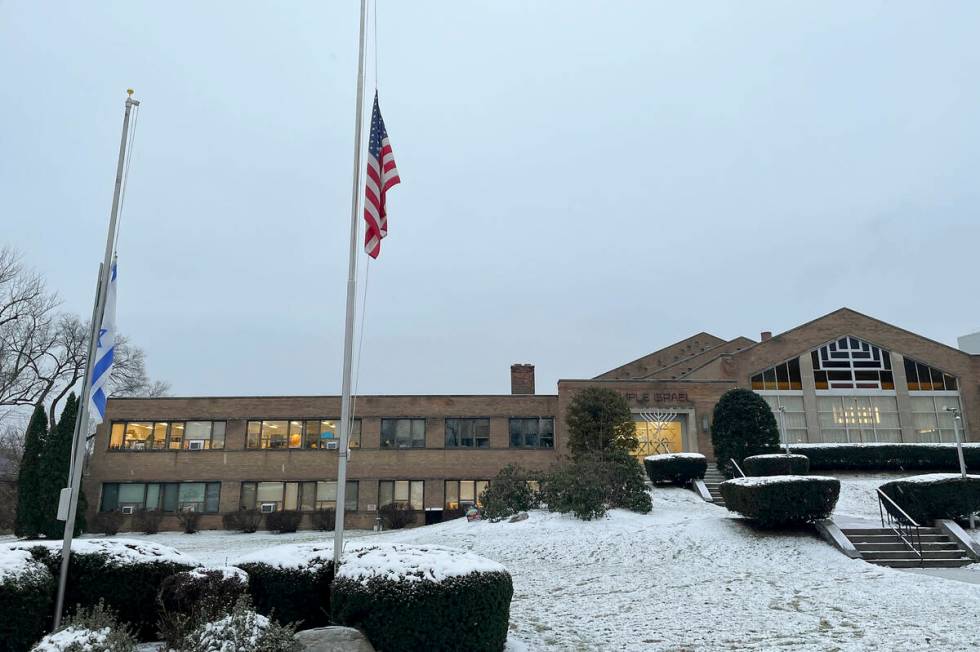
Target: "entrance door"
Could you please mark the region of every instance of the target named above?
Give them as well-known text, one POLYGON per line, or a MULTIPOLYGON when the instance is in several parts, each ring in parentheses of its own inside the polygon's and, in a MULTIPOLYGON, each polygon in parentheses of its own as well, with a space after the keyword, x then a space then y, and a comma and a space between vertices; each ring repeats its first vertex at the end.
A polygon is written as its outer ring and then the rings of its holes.
POLYGON ((639 444, 634 452, 635 456, 641 459, 649 455, 684 452, 684 435, 686 428, 687 415, 669 411, 656 411, 642 414, 634 414, 635 428, 639 444))

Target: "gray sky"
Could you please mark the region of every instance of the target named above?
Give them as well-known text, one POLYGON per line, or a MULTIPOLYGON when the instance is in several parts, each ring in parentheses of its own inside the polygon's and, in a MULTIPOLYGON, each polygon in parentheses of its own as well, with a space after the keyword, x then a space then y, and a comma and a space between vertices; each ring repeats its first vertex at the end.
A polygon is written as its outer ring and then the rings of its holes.
MULTIPOLYGON (((539 392, 553 392, 557 378, 589 377, 703 329, 725 338, 793 327, 844 305, 954 346, 956 336, 980 328, 977 255, 980 152, 978 2, 859 2, 382 2, 378 15, 381 103, 403 183, 389 194, 390 232, 370 276, 360 393, 507 393, 511 362, 536 363, 539 392)), ((175 394, 316 394, 339 392, 348 239, 357 19, 357 2, 53 3, 0 1, 0 240, 16 246, 62 295, 67 309, 88 315, 107 222, 125 89, 132 85, 143 103, 120 243, 119 327, 146 350, 151 375, 171 382, 175 394)))

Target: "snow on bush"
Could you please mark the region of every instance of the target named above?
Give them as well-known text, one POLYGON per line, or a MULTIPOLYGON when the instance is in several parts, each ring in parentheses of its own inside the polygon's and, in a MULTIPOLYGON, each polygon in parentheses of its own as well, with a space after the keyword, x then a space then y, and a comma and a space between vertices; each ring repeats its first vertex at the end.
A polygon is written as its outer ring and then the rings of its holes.
MULTIPOLYGON (((968 475, 964 478, 959 474, 940 474, 936 473, 910 477, 886 482, 879 488, 900 507, 909 517, 920 525, 926 525, 937 519, 967 519, 969 515, 980 511, 980 475, 968 475)), ((902 516, 888 501, 883 501, 886 508, 895 517, 902 516)))
POLYGON ((705 456, 697 453, 672 453, 644 457, 644 467, 649 478, 654 484, 668 482, 679 485, 684 485, 695 479, 703 478, 707 469, 707 461, 705 456))
POLYGON ((236 603, 231 613, 213 622, 204 622, 187 636, 180 646, 180 652, 292 652, 300 649, 299 643, 295 640, 293 628, 279 625, 252 610, 246 598, 236 603))
MULTIPOLYGON (((937 470, 942 469, 959 470, 957 447, 953 443, 825 443, 821 444, 795 444, 790 446, 791 452, 804 454, 809 458, 811 470, 937 470)), ((980 467, 980 443, 963 444, 964 459, 968 467, 980 467)))
POLYGON ((303 629, 327 625, 329 610, 330 585, 333 580, 333 544, 304 543, 275 546, 238 558, 233 564, 249 574, 249 589, 257 612, 271 616, 281 623, 297 622, 303 629))
POLYGON ((719 486, 727 508, 767 527, 794 526, 828 517, 834 509, 840 493, 840 483, 836 478, 817 476, 799 476, 786 475, 776 476, 739 478, 724 482, 719 486))
POLYGON ((120 624, 111 611, 105 608, 104 603, 100 602, 91 609, 83 609, 68 619, 60 629, 44 637, 32 648, 32 652, 136 652, 136 641, 127 627, 120 624))
POLYGON ((55 586, 53 575, 45 565, 35 560, 29 551, 10 545, 0 547, 0 651, 15 650, 25 650, 46 631, 47 622, 53 609, 53 601, 55 586))
POLYGON ((333 620, 337 623, 361 629, 376 648, 391 652, 432 649, 437 640, 439 649, 499 652, 505 646, 513 587, 510 575, 501 564, 475 554, 435 545, 417 546, 395 544, 367 545, 347 552, 333 585, 331 603, 333 620))
POLYGON ((169 647, 176 648, 188 634, 202 623, 218 619, 231 610, 239 599, 248 596, 248 575, 240 569, 232 567, 209 568, 202 567, 186 572, 179 573, 165 579, 161 585, 157 601, 160 612, 158 629, 161 636, 169 647))
POLYGON ((751 456, 744 459, 743 466, 746 474, 750 476, 801 475, 807 474, 809 470, 809 460, 805 455, 785 454, 766 454, 751 456))
MULTIPOLYGON (((153 542, 130 539, 74 539, 71 548, 73 555, 98 555, 107 562, 117 566, 158 562, 172 562, 192 567, 200 565, 196 560, 174 548, 153 542)), ((41 540, 17 542, 16 546, 23 549, 44 548, 52 554, 60 554, 62 547, 62 541, 41 540)))

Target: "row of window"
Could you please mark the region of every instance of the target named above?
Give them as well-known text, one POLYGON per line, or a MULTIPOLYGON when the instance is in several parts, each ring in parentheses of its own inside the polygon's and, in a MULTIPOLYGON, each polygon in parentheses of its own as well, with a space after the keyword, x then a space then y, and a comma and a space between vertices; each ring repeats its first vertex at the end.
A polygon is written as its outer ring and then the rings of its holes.
MULTIPOLYGON (((180 483, 103 483, 100 512, 119 511, 126 513, 134 513, 142 509, 169 512, 188 511, 219 513, 220 482, 184 482, 180 483)), ((288 510, 309 511, 327 508, 336 509, 337 482, 329 481, 265 482, 247 481, 241 483, 239 506, 243 509, 258 509, 263 512, 288 510)), ((424 480, 379 480, 378 485, 378 507, 394 503, 403 503, 415 510, 424 510, 424 480)), ((490 480, 446 480, 445 485, 445 509, 454 510, 480 504, 480 497, 490 484, 490 480)), ((359 481, 347 481, 344 504, 347 511, 357 511, 359 503, 359 481)))
MULTIPOLYGON (((135 421, 112 423, 110 450, 150 451, 157 450, 199 450, 224 449, 226 421, 202 421, 172 422, 135 421)), ((248 420, 246 449, 338 449, 338 420, 317 419, 313 420, 248 420)), ((554 417, 516 417, 509 419, 509 440, 511 448, 554 448, 554 417)), ((382 418, 381 423, 381 448, 426 448, 426 418, 382 418)), ((490 418, 446 418, 445 423, 445 448, 490 448, 490 418)), ((361 419, 353 419, 350 435, 350 448, 359 448, 361 443, 361 419)))

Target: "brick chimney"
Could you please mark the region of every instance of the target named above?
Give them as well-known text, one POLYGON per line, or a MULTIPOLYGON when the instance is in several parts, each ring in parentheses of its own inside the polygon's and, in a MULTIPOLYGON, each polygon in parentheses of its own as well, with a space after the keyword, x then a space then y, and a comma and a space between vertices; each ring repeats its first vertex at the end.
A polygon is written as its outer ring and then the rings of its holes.
POLYGON ((765 331, 761 332, 760 337, 761 341, 764 342, 772 338, 772 332, 770 331, 765 331))
POLYGON ((514 395, 533 395, 535 392, 535 368, 533 364, 511 364, 511 393, 514 395))

